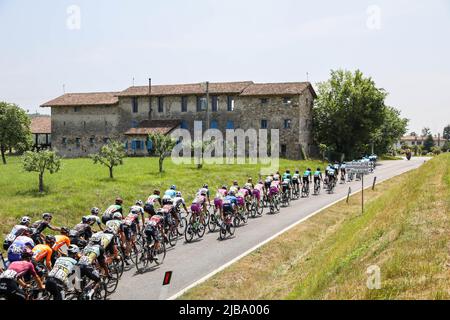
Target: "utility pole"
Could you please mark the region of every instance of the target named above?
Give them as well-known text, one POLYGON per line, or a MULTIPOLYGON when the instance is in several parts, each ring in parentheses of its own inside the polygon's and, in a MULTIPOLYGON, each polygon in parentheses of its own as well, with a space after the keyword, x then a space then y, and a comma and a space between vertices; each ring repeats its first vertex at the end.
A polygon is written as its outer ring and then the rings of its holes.
POLYGON ((206 129, 209 129, 210 127, 209 110, 209 83, 210 82, 206 81, 206 129))
POLYGON ((149 95, 149 120, 151 120, 152 114, 152 105, 151 88, 151 78, 149 78, 149 83, 148 87, 149 91, 148 93, 149 95))

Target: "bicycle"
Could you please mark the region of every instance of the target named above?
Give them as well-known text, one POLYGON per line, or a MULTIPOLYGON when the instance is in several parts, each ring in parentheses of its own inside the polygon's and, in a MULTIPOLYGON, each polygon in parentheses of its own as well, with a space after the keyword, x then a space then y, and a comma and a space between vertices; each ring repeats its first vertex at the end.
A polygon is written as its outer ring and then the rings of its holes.
POLYGON ((319 195, 321 190, 321 184, 319 180, 316 180, 314 183, 314 195, 319 195))
POLYGON ((165 258, 166 254, 166 249, 164 241, 158 241, 159 245, 158 249, 155 248, 156 244, 154 241, 151 245, 149 241, 145 240, 145 243, 142 251, 134 260, 135 265, 138 272, 140 272, 147 268, 149 264, 153 262, 157 265, 162 264, 165 258))
POLYGON ((281 195, 281 202, 284 207, 288 207, 290 204, 290 195, 289 188, 287 186, 283 186, 283 191, 281 195))
POLYGON ((108 295, 106 285, 102 279, 93 292, 92 291, 95 285, 94 281, 90 280, 85 276, 81 279, 81 283, 80 285, 82 289, 79 291, 75 289, 70 290, 66 293, 65 300, 106 300, 108 295))
POLYGON ((201 223, 198 213, 195 217, 195 219, 192 215, 190 221, 188 224, 185 230, 185 239, 187 243, 190 243, 193 239, 195 234, 198 238, 202 238, 205 234, 206 228, 205 224, 201 223))
POLYGON ((236 220, 236 218, 233 219, 233 213, 231 212, 225 212, 224 215, 225 215, 224 220, 223 222, 219 224, 220 229, 220 233, 219 234, 220 240, 224 240, 226 237, 227 233, 229 233, 231 237, 232 236, 234 235, 237 222, 233 220, 236 220))
POLYGON ((269 192, 269 209, 271 214, 274 214, 280 212, 280 209, 278 195, 277 189, 271 189, 269 192))
POLYGON ((300 198, 300 194, 299 185, 298 181, 292 184, 293 187, 292 190, 292 196, 293 200, 299 199, 300 198))
POLYGON ((307 183, 303 183, 302 190, 302 198, 306 198, 309 197, 310 190, 310 186, 308 181, 307 183))

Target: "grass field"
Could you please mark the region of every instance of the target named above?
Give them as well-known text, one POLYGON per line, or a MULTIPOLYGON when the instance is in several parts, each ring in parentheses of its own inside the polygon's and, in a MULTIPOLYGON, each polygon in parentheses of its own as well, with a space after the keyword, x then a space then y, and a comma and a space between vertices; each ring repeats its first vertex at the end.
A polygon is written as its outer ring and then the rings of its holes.
MULTIPOLYGON (((121 196, 126 206, 132 205, 137 198, 144 200, 156 189, 166 190, 174 183, 188 202, 194 194, 204 183, 208 183, 212 189, 224 183, 230 185, 235 178, 240 183, 246 182, 247 177, 251 176, 254 180, 258 179, 258 175, 261 165, 206 165, 200 170, 193 165, 174 165, 169 158, 164 162, 165 172, 160 175, 158 171, 158 158, 126 158, 123 165, 115 168, 113 180, 109 178, 108 168, 95 164, 89 159, 62 159, 62 169, 57 173, 52 175, 46 173, 44 180, 46 191, 43 195, 38 193, 38 174, 24 172, 21 165, 21 159, 17 157, 8 157, 8 165, 0 165, 0 236, 1 240, 22 215, 28 215, 38 220, 43 212, 49 212, 54 213, 54 224, 72 226, 80 220, 81 216, 89 213, 91 207, 96 206, 103 209, 114 202, 115 197, 121 196)), ((280 171, 288 168, 292 170, 298 168, 303 170, 310 166, 325 165, 316 161, 298 161, 280 160, 280 171)))
POLYGON ((348 204, 341 202, 327 209, 282 235, 185 294, 181 299, 450 299, 449 249, 450 245, 450 153, 433 158, 420 168, 377 185, 376 189, 365 192, 367 202, 365 214, 360 214, 360 195, 353 196, 348 204), (366 285, 368 266, 380 267, 381 289, 369 290, 366 285))

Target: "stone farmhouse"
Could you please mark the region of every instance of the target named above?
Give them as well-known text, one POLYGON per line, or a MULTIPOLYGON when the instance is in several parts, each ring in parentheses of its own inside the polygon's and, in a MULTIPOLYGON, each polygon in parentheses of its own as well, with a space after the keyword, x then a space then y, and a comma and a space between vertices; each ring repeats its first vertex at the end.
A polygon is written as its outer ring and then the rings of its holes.
POLYGON ((115 138, 123 141, 128 155, 145 155, 151 153, 152 145, 148 138, 149 133, 160 132, 167 135, 177 128, 184 128, 193 132, 194 121, 201 121, 204 129, 207 125, 225 132, 226 129, 279 129, 280 156, 295 159, 299 159, 313 150, 312 139, 312 107, 316 94, 310 82, 272 83, 255 83, 246 80, 246 82, 204 83, 165 85, 133 86, 121 92, 68 93, 45 103, 40 107, 51 107, 51 125, 52 147, 65 157, 82 157, 97 152, 102 145, 115 138))

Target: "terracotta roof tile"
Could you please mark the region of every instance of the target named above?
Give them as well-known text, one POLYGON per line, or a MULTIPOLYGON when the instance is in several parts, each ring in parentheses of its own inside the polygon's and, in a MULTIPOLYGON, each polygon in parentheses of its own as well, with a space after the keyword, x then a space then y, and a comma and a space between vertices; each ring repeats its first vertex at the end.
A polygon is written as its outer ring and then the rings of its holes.
POLYGON ((31 126, 30 126, 32 134, 46 134, 46 133, 50 134, 51 132, 51 117, 47 116, 42 116, 38 117, 32 117, 31 120, 31 126))
POLYGON ((139 127, 135 128, 131 128, 125 132, 125 135, 147 135, 153 133, 160 133, 165 135, 169 133, 180 125, 181 121, 179 120, 143 120, 139 125, 139 127))
POLYGON ((94 93, 68 93, 61 96, 45 103, 40 107, 72 106, 80 106, 103 105, 112 105, 118 103, 117 92, 96 92, 94 93))
POLYGON ((291 82, 289 83, 256 83, 249 86, 241 93, 241 96, 259 96, 282 95, 296 95, 301 94, 305 90, 309 88, 312 92, 315 97, 315 93, 310 83, 308 82, 291 82))
MULTIPOLYGON (((191 84, 160 85, 151 85, 151 96, 177 95, 200 95, 205 94, 206 88, 204 83, 195 83, 191 84)), ((249 81, 242 82, 233 82, 213 83, 209 83, 209 94, 224 94, 226 93, 239 94, 247 87, 254 82, 249 81)), ((118 96, 149 96, 149 86, 133 86, 119 93, 118 96)))

